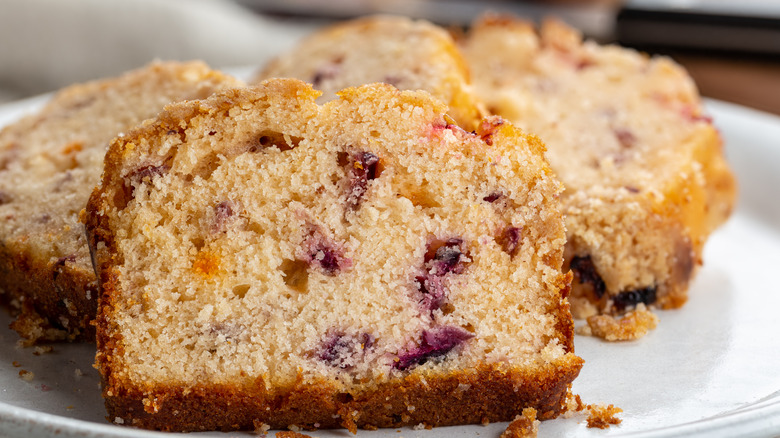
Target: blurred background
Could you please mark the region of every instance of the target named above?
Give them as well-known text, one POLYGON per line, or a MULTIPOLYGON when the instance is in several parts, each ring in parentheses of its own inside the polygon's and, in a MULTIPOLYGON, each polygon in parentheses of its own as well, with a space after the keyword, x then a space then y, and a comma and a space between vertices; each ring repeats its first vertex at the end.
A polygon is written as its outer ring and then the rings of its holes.
POLYGON ((334 21, 372 13, 393 13, 428 19, 444 26, 465 26, 475 17, 487 11, 507 12, 537 21, 547 16, 556 16, 583 31, 586 36, 603 43, 615 42, 652 53, 669 55, 689 69, 704 95, 780 114, 780 0, 558 0, 552 1, 486 0, 63 0, 0 0, 0 104, 54 90, 69 84, 113 75, 145 64, 154 59, 201 59, 216 68, 258 67, 271 57, 291 47, 302 37, 319 27, 334 21))

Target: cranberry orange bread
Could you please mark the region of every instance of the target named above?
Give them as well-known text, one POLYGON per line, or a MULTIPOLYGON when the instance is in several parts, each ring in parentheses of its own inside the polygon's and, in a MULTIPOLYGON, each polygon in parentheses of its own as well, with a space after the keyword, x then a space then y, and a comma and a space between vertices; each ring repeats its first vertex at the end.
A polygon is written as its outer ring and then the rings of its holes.
POLYGON ((490 17, 477 21, 461 45, 473 74, 475 90, 491 111, 540 136, 547 145, 549 163, 566 187, 561 199, 566 219, 568 241, 566 263, 574 273, 571 301, 574 317, 586 317, 597 313, 620 314, 642 303, 668 308, 680 307, 686 300, 688 284, 701 260, 702 247, 709 234, 728 217, 735 199, 735 181, 723 157, 720 136, 704 114, 695 85, 683 69, 666 58, 650 58, 628 49, 583 42, 579 33, 559 22, 548 21, 538 35, 530 24, 513 19, 490 17))
POLYGON ((170 105, 158 118, 113 141, 107 156, 104 177, 88 203, 87 230, 101 285, 97 361, 110 420, 144 428, 184 431, 301 427, 385 427, 424 423, 434 426, 509 420, 528 406, 537 410, 542 419, 559 414, 569 385, 583 363, 572 351, 572 322, 566 297, 570 275, 561 273, 565 233, 557 199, 560 188, 543 158, 543 144, 496 118, 484 121, 475 134, 445 122, 446 106, 425 92, 401 91, 383 83, 342 90, 339 99, 317 106, 318 91, 295 79, 272 79, 253 88, 224 91, 202 101, 170 105))
POLYGON ((449 105, 451 117, 462 126, 470 130, 479 122, 481 113, 472 92, 467 67, 452 37, 443 29, 423 20, 414 21, 408 18, 391 16, 375 16, 344 22, 324 29, 311 35, 292 50, 272 61, 256 76, 254 83, 272 77, 292 77, 312 83, 316 89, 323 91, 322 101, 335 98, 338 91, 344 88, 376 82, 388 83, 402 90, 426 90, 449 105))
POLYGON ((0 132, 0 242, 0 286, 9 301, 21 307, 22 313, 12 325, 28 343, 39 339, 54 340, 66 338, 94 339, 94 327, 88 323, 95 318, 97 306, 97 287, 79 215, 100 177, 106 148, 111 139, 123 131, 158 113, 164 105, 174 100, 202 98, 223 87, 240 85, 239 81, 213 71, 200 62, 190 63, 157 63, 112 79, 71 86, 59 92, 42 110, 7 127, 0 132))

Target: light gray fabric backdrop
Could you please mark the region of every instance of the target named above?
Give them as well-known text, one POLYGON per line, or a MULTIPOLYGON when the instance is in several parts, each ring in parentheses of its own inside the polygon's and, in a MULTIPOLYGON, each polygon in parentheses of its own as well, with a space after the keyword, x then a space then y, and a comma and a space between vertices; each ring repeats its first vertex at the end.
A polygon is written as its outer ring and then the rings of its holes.
POLYGON ((112 75, 141 66, 155 59, 172 60, 202 59, 215 68, 256 66, 272 56, 290 47, 302 36, 314 29, 318 24, 283 21, 259 16, 227 0, 0 0, 0 103, 54 90, 69 84, 112 75))

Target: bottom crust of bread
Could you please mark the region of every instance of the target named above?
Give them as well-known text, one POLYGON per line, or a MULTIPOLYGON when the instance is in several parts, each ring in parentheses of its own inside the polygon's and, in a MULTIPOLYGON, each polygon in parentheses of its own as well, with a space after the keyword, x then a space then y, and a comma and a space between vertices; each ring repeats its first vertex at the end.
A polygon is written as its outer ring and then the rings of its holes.
POLYGON ((32 345, 38 342, 67 340, 72 341, 94 341, 96 335, 95 328, 91 323, 97 312, 98 287, 93 273, 74 267, 64 259, 46 266, 24 255, 0 246, 0 288, 4 293, 3 299, 16 313, 16 320, 9 326, 22 337, 24 345, 32 345))
POLYGON ((567 391, 582 367, 583 360, 571 352, 553 362, 531 370, 512 368, 506 364, 483 365, 476 369, 447 374, 426 375, 414 374, 357 392, 343 392, 326 382, 315 384, 299 384, 280 394, 268 394, 261 378, 253 385, 238 386, 226 385, 203 385, 190 388, 157 386, 144 390, 139 388, 105 387, 104 392, 109 421, 141 428, 169 431, 240 430, 253 430, 265 425, 275 429, 284 429, 293 426, 305 429, 329 428, 370 429, 424 424, 431 427, 509 421, 529 406, 537 410, 540 419, 551 419, 563 412, 567 391))

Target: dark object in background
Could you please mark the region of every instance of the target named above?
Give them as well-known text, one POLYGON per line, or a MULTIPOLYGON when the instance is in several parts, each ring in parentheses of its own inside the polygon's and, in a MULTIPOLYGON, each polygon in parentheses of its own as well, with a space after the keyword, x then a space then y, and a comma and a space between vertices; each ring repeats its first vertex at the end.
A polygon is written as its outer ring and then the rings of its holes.
POLYGON ((780 87, 776 79, 780 76, 780 0, 746 0, 735 2, 704 0, 688 0, 684 2, 671 0, 627 0, 618 14, 615 29, 615 38, 618 43, 656 54, 668 55, 685 67, 694 79, 703 96, 729 101, 780 115, 780 87))
POLYGON ((663 1, 635 0, 626 2, 617 17, 616 36, 619 43, 629 46, 675 49, 694 49, 723 52, 771 55, 780 55, 780 2, 774 1, 714 2, 710 0, 689 1, 683 2, 669 0, 663 1))

